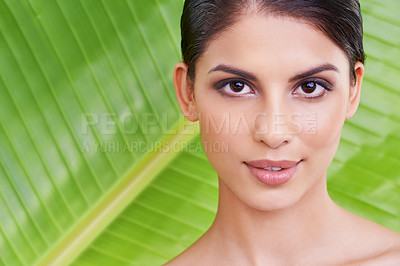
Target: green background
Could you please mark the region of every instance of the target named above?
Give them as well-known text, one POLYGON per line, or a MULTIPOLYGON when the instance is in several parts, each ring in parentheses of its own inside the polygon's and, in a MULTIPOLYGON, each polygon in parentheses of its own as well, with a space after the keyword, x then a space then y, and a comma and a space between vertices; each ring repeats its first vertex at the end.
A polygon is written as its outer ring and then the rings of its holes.
MULTIPOLYGON (((215 216, 218 193, 216 176, 200 147, 198 131, 183 121, 176 102, 171 78, 174 64, 180 60, 179 41, 179 21, 183 0, 20 0, 0 0, 0 265, 64 264, 83 265, 160 265, 180 253, 206 231, 215 216)), ((339 150, 328 172, 329 193, 337 203, 353 212, 400 232, 400 18, 400 0, 379 1, 361 0, 365 33, 365 49, 368 56, 360 106, 356 116, 346 122, 339 150)))

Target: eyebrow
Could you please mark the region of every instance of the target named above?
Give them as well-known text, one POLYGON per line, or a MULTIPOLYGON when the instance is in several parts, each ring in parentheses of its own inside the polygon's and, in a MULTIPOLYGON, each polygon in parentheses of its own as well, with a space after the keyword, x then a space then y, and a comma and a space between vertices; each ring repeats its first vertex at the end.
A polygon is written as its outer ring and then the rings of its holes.
POLYGON ((302 79, 324 71, 334 71, 339 73, 340 72, 338 68, 332 64, 328 63, 311 68, 313 69, 308 70, 305 72, 298 74, 288 80, 291 82, 302 79))
MULTIPOLYGON (((325 71, 331 71, 340 72, 338 68, 332 64, 328 63, 327 63, 312 68, 302 73, 298 74, 288 80, 291 82, 305 78, 316 74, 325 71)), ((222 64, 211 69, 208 73, 209 73, 217 71, 221 71, 240 76, 247 79, 254 81, 258 81, 255 75, 249 72, 241 70, 237 68, 222 64)))
POLYGON ((255 75, 249 72, 241 70, 237 68, 222 64, 215 67, 208 72, 210 74, 211 72, 220 71, 221 71, 233 74, 253 81, 257 81, 257 79, 255 75))

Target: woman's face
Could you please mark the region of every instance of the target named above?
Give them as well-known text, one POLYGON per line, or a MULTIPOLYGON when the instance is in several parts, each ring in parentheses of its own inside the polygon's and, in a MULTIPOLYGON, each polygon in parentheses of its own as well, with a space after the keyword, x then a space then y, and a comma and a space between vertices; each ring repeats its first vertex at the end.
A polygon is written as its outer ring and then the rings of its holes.
MULTIPOLYGON (((357 108, 359 96, 359 86, 351 84, 349 64, 345 53, 323 34, 310 26, 293 19, 279 17, 255 15, 245 18, 219 35, 212 41, 197 62, 192 103, 189 108, 192 113, 191 120, 199 120, 202 140, 208 158, 224 185, 246 204, 260 210, 275 210, 288 207, 296 203, 304 196, 325 186, 325 178, 326 170, 334 156, 338 145, 344 120, 352 115, 357 108)), ((356 73, 363 75, 363 67, 360 62, 356 73)))

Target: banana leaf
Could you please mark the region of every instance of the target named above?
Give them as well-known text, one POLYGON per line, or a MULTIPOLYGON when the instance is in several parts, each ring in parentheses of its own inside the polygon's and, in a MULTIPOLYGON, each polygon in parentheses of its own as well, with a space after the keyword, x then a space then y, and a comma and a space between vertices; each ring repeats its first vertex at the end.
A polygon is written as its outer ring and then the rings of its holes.
MULTIPOLYGON (((180 60, 179 41, 179 21, 183 0, 19 0, 0 0, 0 265, 160 265, 180 253, 204 233, 211 224, 216 212, 218 195, 217 178, 204 154, 196 125, 183 119, 178 108, 171 79, 174 64, 180 60)), ((338 152, 328 172, 329 193, 338 204, 357 214, 400 232, 400 37, 399 0, 361 0, 365 33, 365 48, 368 56, 360 106, 356 116, 346 122, 338 152)))

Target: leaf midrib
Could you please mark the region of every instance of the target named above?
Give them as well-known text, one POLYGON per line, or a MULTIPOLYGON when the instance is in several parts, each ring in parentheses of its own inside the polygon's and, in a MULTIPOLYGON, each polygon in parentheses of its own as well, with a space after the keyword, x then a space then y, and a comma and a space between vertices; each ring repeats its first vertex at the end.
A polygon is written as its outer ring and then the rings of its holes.
POLYGON ((63 235, 60 239, 35 265, 67 265, 73 262, 106 227, 136 198, 167 165, 180 153, 180 149, 174 149, 174 147, 183 147, 193 138, 198 135, 198 123, 194 124, 185 120, 179 120, 171 130, 177 134, 165 135, 160 141, 166 150, 157 150, 147 154, 122 178, 106 193, 103 196, 74 226, 63 235))

